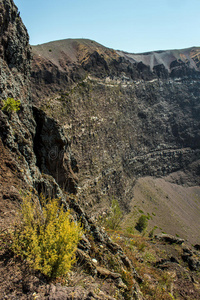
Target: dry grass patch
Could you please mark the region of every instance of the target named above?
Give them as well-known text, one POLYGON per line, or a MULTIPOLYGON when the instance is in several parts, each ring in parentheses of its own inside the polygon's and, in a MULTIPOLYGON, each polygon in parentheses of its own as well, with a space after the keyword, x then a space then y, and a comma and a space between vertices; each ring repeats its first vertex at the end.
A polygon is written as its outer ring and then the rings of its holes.
MULTIPOLYGON (((119 231, 113 231, 109 233, 113 240, 119 244, 122 248, 132 263, 140 277, 143 278, 143 282, 140 285, 141 290, 145 298, 146 299, 165 300, 172 299, 171 292, 171 286, 174 280, 168 271, 164 272, 154 266, 155 262, 159 259, 159 255, 164 253, 159 253, 151 246, 150 241, 146 237, 139 235, 125 234, 119 231)), ((131 287, 131 279, 129 285, 131 287)), ((127 278, 130 276, 128 273, 127 278)))

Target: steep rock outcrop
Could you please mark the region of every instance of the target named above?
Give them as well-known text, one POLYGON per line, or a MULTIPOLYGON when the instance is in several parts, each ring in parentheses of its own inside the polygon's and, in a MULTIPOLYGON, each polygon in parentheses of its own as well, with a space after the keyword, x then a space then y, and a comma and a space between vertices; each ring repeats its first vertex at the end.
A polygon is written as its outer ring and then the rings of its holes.
POLYGON ((0 2, 0 30, 1 34, 0 41, 0 55, 1 71, 0 79, 1 83, 0 88, 0 101, 7 99, 7 97, 11 97, 15 99, 20 99, 21 103, 20 110, 18 113, 9 114, 4 111, 0 111, 0 121, 2 129, 0 133, 4 146, 8 148, 15 162, 16 166, 24 170, 24 178, 27 184, 32 184, 33 182, 32 174, 35 173, 35 176, 38 177, 37 171, 34 166, 36 161, 33 151, 33 137, 35 133, 35 122, 32 114, 30 94, 30 62, 31 56, 28 33, 19 15, 17 7, 14 4, 12 0, 5 0, 0 2))
MULTIPOLYGON (((30 51, 29 38, 27 31, 21 19, 17 8, 14 4, 12 0, 3 0, 0 5, 0 55, 1 71, 0 78, 1 82, 0 89, 0 100, 7 99, 7 97, 11 97, 15 99, 20 99, 21 104, 19 113, 8 113, 5 111, 0 111, 0 124, 2 129, 0 133, 4 146, 8 148, 17 167, 23 170, 24 179, 29 186, 38 189, 42 184, 44 192, 45 188, 44 185, 51 186, 52 181, 48 184, 48 180, 43 178, 42 172, 52 176, 55 181, 55 185, 59 186, 60 182, 56 176, 55 166, 51 165, 51 170, 50 172, 38 163, 41 159, 41 153, 45 152, 45 156, 49 158, 49 153, 52 149, 48 147, 59 147, 62 139, 55 121, 45 118, 45 114, 36 109, 33 114, 30 84, 30 69, 32 56, 30 51), (55 133, 50 146, 44 143, 42 149, 39 141, 44 138, 43 129, 46 125, 46 136, 55 129, 55 133)), ((71 167, 69 143, 63 141, 62 152, 62 157, 59 165, 63 171, 62 176, 66 182, 71 181, 69 190, 75 192, 76 188, 71 167), (64 155, 66 156, 67 166, 63 167, 63 159, 64 155)))
MULTIPOLYGON (((39 168, 42 173, 50 175, 55 179, 57 183, 62 189, 71 193, 75 194, 78 180, 77 176, 73 173, 78 171, 77 163, 75 158, 73 156, 73 164, 72 161, 72 155, 71 155, 69 142, 65 136, 61 127, 57 124, 55 120, 48 118, 44 112, 39 110, 34 106, 33 112, 36 123, 36 133, 34 137, 34 150, 37 159, 36 164, 39 168), (74 170, 73 172, 72 167, 74 170)), ((42 192, 42 188, 38 188, 41 192, 42 192)))
POLYGON ((18 9, 14 4, 12 0, 2 0, 0 6, 0 49, 1 71, 1 82, 0 89, 1 97, 5 98, 9 96, 16 98, 20 97, 21 101, 27 102, 28 100, 30 89, 29 89, 30 61, 31 55, 29 43, 29 39, 27 31, 19 15, 18 9))

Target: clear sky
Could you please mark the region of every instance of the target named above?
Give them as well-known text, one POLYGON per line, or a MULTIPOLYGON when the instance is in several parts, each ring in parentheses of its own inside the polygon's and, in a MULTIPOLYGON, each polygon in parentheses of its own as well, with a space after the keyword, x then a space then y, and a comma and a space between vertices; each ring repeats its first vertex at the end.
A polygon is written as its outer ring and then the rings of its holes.
POLYGON ((108 47, 135 53, 155 50, 178 49, 194 46, 200 46, 200 0, 98 0, 14 0, 20 12, 22 19, 28 30, 30 38, 30 44, 34 45, 56 40, 70 38, 88 38, 96 41, 108 47))

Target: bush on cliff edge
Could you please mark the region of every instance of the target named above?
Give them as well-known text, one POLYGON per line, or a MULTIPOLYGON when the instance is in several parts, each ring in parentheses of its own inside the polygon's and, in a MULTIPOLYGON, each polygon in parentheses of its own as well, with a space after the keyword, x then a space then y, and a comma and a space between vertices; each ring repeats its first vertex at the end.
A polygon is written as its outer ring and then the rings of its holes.
POLYGON ((20 212, 20 219, 16 225, 13 235, 13 242, 12 246, 15 253, 27 259, 33 268, 40 271, 49 278, 55 278, 62 275, 65 275, 70 269, 75 260, 75 252, 82 233, 82 229, 80 225, 75 223, 72 219, 69 212, 64 211, 63 206, 59 204, 59 199, 50 199, 46 200, 42 195, 39 203, 38 199, 33 201, 31 195, 27 195, 23 199, 20 212))

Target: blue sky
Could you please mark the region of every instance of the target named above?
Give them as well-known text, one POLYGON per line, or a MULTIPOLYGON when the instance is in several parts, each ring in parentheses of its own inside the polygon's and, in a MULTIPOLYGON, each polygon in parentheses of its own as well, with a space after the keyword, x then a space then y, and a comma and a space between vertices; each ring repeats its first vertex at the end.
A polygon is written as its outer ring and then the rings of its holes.
POLYGON ((102 0, 100 1, 94 0, 14 0, 15 4, 17 5, 24 23, 28 30, 30 38, 30 43, 34 45, 56 40, 68 38, 88 38, 96 41, 108 47, 135 53, 155 50, 174 49, 179 49, 194 46, 200 46, 200 0, 102 0))

